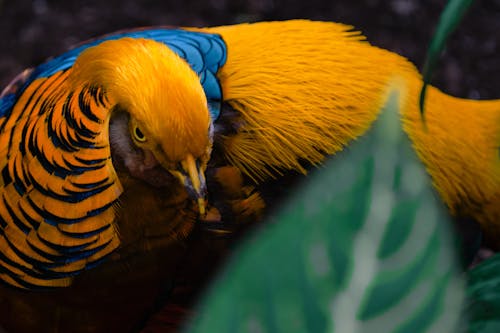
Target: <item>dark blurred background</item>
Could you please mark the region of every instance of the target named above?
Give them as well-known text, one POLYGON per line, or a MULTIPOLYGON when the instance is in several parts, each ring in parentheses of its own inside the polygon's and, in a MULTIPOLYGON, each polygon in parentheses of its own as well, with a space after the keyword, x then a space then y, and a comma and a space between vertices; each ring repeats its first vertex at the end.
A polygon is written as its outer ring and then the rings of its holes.
MULTIPOLYGON (((426 49, 446 0, 235 0, 150 0, 144 1, 122 0, 53 1, 43 0, 0 0, 0 85, 2 89, 19 71, 42 62, 51 55, 57 55, 78 42, 120 29, 142 26, 157 25, 204 26, 223 25, 249 21, 276 20, 299 18, 334 21, 350 24, 363 31, 372 44, 389 49, 405 56, 422 69, 426 49)), ((476 0, 458 31, 454 33, 443 56, 433 81, 435 85, 455 96, 480 99, 500 97, 500 0, 476 0)))

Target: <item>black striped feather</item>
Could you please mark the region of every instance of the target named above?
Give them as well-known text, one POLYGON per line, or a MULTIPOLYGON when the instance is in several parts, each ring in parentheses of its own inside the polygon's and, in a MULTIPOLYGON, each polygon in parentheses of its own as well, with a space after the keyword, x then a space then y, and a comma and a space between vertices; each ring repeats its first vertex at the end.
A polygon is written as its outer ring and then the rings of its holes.
POLYGON ((10 113, 0 119, 0 233, 0 280, 20 288, 40 288, 68 286, 75 275, 89 268, 118 247, 119 241, 114 223, 116 219, 115 206, 122 189, 111 163, 109 141, 107 136, 110 106, 102 88, 87 86, 72 92, 67 84, 68 71, 60 71, 48 78, 37 79, 24 89, 10 113))

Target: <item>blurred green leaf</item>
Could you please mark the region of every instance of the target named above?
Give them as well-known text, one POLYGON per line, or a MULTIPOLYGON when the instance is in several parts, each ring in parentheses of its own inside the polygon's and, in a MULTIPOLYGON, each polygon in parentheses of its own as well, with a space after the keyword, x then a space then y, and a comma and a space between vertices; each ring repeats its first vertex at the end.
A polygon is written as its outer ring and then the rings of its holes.
POLYGON ((473 1, 474 0, 450 0, 447 4, 443 12, 440 17, 437 27, 428 49, 422 73, 424 83, 420 95, 420 110, 423 116, 424 114, 424 104, 427 86, 430 82, 433 73, 437 64, 440 55, 450 34, 454 31, 473 1))
POLYGON ((469 328, 468 332, 473 333, 495 333, 500 332, 500 254, 496 254, 475 267, 468 272, 467 301, 466 313, 469 315, 469 328))
POLYGON ((448 227, 449 219, 440 202, 431 188, 428 177, 415 156, 402 129, 398 113, 397 96, 393 96, 390 105, 384 111, 368 134, 355 142, 327 163, 325 167, 311 176, 310 180, 274 218, 239 249, 222 276, 218 278, 199 309, 199 315, 187 332, 358 332, 451 332, 456 333, 463 299, 463 288, 448 227))

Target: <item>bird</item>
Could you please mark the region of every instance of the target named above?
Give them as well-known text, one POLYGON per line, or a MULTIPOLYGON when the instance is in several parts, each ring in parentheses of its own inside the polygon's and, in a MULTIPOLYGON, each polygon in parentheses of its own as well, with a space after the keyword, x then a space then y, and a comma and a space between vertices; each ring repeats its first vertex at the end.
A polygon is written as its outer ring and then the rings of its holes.
MULTIPOLYGON (((3 91, 0 97, 0 280, 18 289, 69 289, 82 285, 88 290, 110 262, 124 267, 128 252, 138 253, 146 261, 156 239, 163 256, 174 246, 171 240, 186 238, 196 225, 223 225, 227 220, 258 221, 267 209, 266 186, 285 195, 291 191, 286 181, 278 190, 271 185, 290 174, 305 174, 331 156, 344 149, 369 130, 390 97, 396 93, 403 127, 429 174, 437 191, 453 216, 470 218, 479 223, 489 244, 500 245, 500 204, 499 139, 500 100, 478 101, 452 97, 431 86, 426 94, 424 122, 419 110, 418 96, 423 84, 417 68, 401 55, 371 45, 361 33, 348 24, 300 20, 262 22, 213 27, 151 27, 115 32, 83 43, 19 75, 3 91)), ((118 269, 110 280, 124 272, 118 269)))

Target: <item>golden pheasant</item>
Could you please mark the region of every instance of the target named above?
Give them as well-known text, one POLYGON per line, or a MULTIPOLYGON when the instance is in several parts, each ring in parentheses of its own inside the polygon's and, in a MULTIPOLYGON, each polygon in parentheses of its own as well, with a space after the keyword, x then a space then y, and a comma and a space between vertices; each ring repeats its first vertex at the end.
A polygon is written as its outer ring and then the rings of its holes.
POLYGON ((0 279, 13 286, 27 288, 68 286, 93 272, 85 272, 112 254, 136 247, 138 253, 147 252, 151 243, 149 228, 161 239, 170 239, 176 234, 187 234, 199 214, 204 217, 207 203, 224 213, 224 205, 241 217, 259 215, 264 203, 253 188, 289 171, 305 173, 308 166, 320 164, 326 156, 335 154, 368 129, 393 92, 397 93, 403 125, 443 200, 454 215, 472 218, 480 224, 492 244, 499 244, 500 198, 499 141, 500 101, 475 101, 453 98, 430 86, 425 106, 426 124, 422 122, 417 99, 423 82, 414 66, 401 56, 370 45, 361 34, 349 26, 335 23, 294 20, 205 28, 152 28, 116 33, 90 41, 21 74, 0 94, 0 279), (207 186, 211 182, 219 184, 218 192, 207 186))

